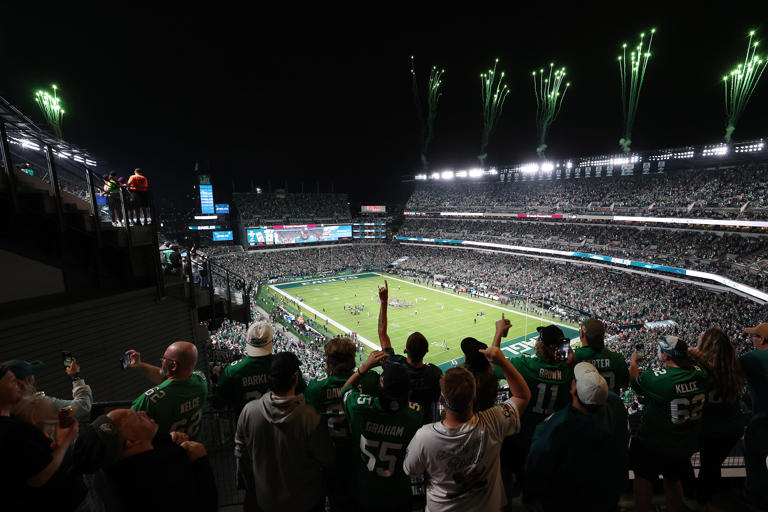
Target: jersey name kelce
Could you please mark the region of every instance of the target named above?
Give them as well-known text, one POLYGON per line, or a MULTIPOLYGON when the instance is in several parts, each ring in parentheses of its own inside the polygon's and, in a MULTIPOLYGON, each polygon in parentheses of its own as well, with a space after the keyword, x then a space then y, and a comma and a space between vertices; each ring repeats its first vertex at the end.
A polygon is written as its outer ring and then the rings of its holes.
POLYGON ((201 437, 201 420, 208 390, 208 384, 205 376, 200 370, 195 370, 189 378, 183 381, 167 380, 155 387, 150 389, 136 399, 131 405, 131 409, 137 411, 146 411, 147 415, 155 420, 160 430, 166 432, 184 432, 193 440, 199 441, 201 437))

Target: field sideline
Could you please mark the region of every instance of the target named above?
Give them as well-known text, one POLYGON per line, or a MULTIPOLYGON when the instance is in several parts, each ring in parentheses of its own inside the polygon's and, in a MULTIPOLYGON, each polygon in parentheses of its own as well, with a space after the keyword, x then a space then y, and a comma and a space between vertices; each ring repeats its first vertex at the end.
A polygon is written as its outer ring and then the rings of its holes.
POLYGON ((571 339, 578 333, 572 326, 534 315, 519 312, 488 300, 469 297, 405 280, 399 277, 376 273, 366 273, 298 281, 269 285, 270 290, 292 301, 297 301, 306 317, 314 319, 319 323, 327 322, 343 332, 356 332, 360 340, 371 349, 379 349, 377 329, 379 308, 378 287, 388 280, 390 301, 401 300, 403 307, 388 307, 388 332, 396 353, 403 353, 407 336, 417 330, 424 334, 430 345, 425 361, 446 368, 464 361, 459 344, 464 337, 472 336, 489 345, 492 341, 495 322, 503 313, 513 324, 502 345, 508 356, 531 352, 537 326, 557 323, 571 339), (356 305, 358 313, 350 312, 356 305))

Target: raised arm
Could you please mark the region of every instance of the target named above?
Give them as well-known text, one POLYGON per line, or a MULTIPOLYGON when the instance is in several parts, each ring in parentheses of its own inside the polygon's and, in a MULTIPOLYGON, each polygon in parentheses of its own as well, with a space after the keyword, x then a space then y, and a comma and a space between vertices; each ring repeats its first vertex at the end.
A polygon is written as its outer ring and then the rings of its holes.
POLYGON ((160 368, 141 361, 141 353, 134 350, 129 350, 125 353, 130 356, 130 362, 129 367, 138 369, 143 373, 146 378, 156 385, 161 383, 165 380, 162 376, 160 368))
POLYGON ((387 318, 388 296, 388 285, 386 279, 384 287, 379 287, 380 309, 378 328, 378 333, 381 349, 384 350, 391 347, 391 341, 387 333, 387 318))
POLYGON ((382 351, 372 351, 369 355, 366 361, 362 363, 358 369, 354 372, 352 374, 345 383, 343 387, 345 387, 356 384, 359 379, 372 368, 381 364, 382 359, 388 356, 388 354, 382 351))
POLYGON ((502 312, 502 318, 496 322, 495 326, 496 328, 495 334, 493 339, 492 346, 498 347, 500 348, 501 339, 507 336, 509 328, 511 327, 511 321, 505 318, 502 312))
POLYGON ((531 396, 530 390, 524 379, 508 359, 504 355, 500 348, 496 346, 492 346, 487 349, 480 349, 479 352, 483 353, 487 359, 501 368, 509 386, 511 396, 510 399, 516 406, 519 414, 522 415, 530 400, 531 396))

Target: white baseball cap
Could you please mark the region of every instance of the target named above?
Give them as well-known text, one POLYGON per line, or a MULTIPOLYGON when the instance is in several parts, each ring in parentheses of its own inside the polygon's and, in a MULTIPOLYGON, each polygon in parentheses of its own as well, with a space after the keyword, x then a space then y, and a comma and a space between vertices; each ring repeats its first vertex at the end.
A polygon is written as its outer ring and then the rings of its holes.
POLYGON ((259 321, 250 325, 246 334, 246 342, 245 351, 248 356, 257 357, 272 354, 274 330, 271 324, 263 321, 259 321))
POLYGON ((577 388, 577 394, 580 401, 585 404, 590 405, 601 405, 606 402, 609 390, 607 383, 592 364, 587 362, 580 362, 574 368, 574 372, 577 388))

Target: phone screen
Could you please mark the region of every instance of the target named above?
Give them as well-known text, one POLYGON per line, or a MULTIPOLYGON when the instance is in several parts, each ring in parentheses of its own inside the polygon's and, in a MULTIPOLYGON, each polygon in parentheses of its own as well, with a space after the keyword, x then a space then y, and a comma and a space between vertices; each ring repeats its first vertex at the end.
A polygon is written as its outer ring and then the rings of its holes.
POLYGON ((71 352, 66 351, 62 351, 62 358, 64 366, 68 368, 71 366, 73 357, 71 352))
POLYGON ((125 354, 120 360, 122 369, 126 369, 130 364, 130 356, 129 354, 125 354))
POLYGON ((570 341, 565 341, 559 348, 556 354, 556 358, 559 360, 566 360, 568 357, 568 355, 570 347, 570 341))

